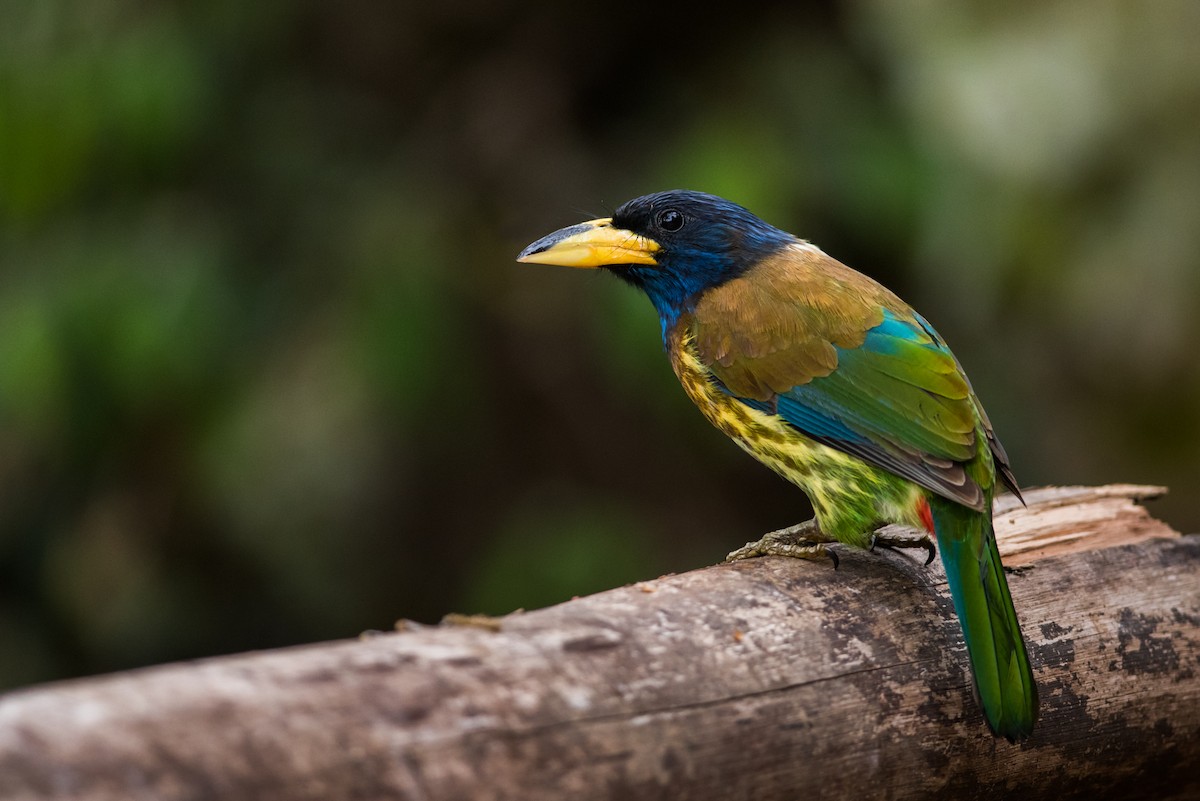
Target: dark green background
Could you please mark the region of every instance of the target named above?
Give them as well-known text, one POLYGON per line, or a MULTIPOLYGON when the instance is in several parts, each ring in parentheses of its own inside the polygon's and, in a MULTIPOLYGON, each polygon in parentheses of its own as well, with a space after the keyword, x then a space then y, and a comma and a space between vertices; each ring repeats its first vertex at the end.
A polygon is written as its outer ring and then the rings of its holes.
POLYGON ((0 687, 169 660, 336 637, 453 611, 501 613, 713 562, 745 540, 808 515, 803 496, 740 453, 689 406, 662 356, 656 319, 647 301, 602 274, 515 265, 513 255, 530 240, 646 192, 682 186, 724 194, 887 283, 920 309, 951 342, 986 404, 1023 483, 1155 482, 1174 489, 1155 509, 1185 531, 1200 528, 1200 51, 1200 3, 1004 2, 973 12, 960 2, 683 6, 637 3, 135 2, 8 0, 0 8, 0 687))

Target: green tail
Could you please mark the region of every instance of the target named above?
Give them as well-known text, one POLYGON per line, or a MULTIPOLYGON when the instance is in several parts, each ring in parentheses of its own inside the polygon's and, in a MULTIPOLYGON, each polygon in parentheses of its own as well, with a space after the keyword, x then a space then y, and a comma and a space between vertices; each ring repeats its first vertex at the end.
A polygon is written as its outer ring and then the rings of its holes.
POLYGON ((988 724, 992 731, 1013 741, 1029 735, 1037 718, 1038 698, 1026 650, 999 556, 991 521, 991 493, 987 493, 988 513, 981 513, 939 497, 929 497, 936 536, 954 604, 963 632, 979 698, 988 724))

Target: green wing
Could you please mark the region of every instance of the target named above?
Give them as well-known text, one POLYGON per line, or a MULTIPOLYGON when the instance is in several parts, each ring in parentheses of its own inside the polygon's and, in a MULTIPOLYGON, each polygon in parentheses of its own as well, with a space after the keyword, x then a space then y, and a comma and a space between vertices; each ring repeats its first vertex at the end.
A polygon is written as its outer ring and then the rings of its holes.
POLYGON ((750 406, 778 414, 805 435, 909 479, 946 498, 981 511, 985 504, 983 489, 993 485, 990 464, 972 470, 981 430, 991 444, 990 428, 957 361, 933 328, 887 289, 812 248, 791 248, 701 297, 689 322, 701 357, 727 392, 750 406))

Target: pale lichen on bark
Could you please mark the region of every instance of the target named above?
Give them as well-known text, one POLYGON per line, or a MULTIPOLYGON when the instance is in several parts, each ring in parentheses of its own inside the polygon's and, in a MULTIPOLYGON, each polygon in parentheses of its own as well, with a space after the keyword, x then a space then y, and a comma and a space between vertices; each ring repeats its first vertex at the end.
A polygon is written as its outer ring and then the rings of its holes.
POLYGON ((939 566, 905 554, 842 551, 841 567, 773 557, 658 578, 545 609, 496 619, 454 618, 441 627, 408 626, 400 633, 160 668, 22 691, 0 698, 0 798, 309 799, 327 798, 478 799, 765 799, 878 797, 881 787, 893 798, 1188 798, 1200 792, 1200 540, 1176 535, 1134 502, 1154 488, 1054 488, 1028 492, 1029 510, 998 504, 997 532, 1006 561, 1018 565, 1010 581, 1043 700, 1042 717, 1030 741, 1015 746, 989 735, 974 700, 961 638, 939 566))

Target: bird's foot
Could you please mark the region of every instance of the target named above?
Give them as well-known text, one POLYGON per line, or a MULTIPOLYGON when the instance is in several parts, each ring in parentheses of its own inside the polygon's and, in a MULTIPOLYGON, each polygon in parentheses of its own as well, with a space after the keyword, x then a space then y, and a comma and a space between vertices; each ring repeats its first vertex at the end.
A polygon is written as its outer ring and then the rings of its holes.
POLYGON ((826 557, 832 560, 835 570, 839 565, 839 559, 836 552, 826 547, 827 543, 836 542, 833 538, 821 531, 814 519, 800 524, 768 533, 761 538, 729 553, 724 560, 727 563, 762 556, 772 555, 806 559, 820 559, 826 557))
POLYGON ((927 533, 917 531, 917 530, 892 526, 873 533, 870 549, 872 553, 878 547, 894 550, 899 549, 913 549, 918 548, 926 550, 927 556, 924 565, 928 566, 933 560, 937 554, 936 545, 927 533))

